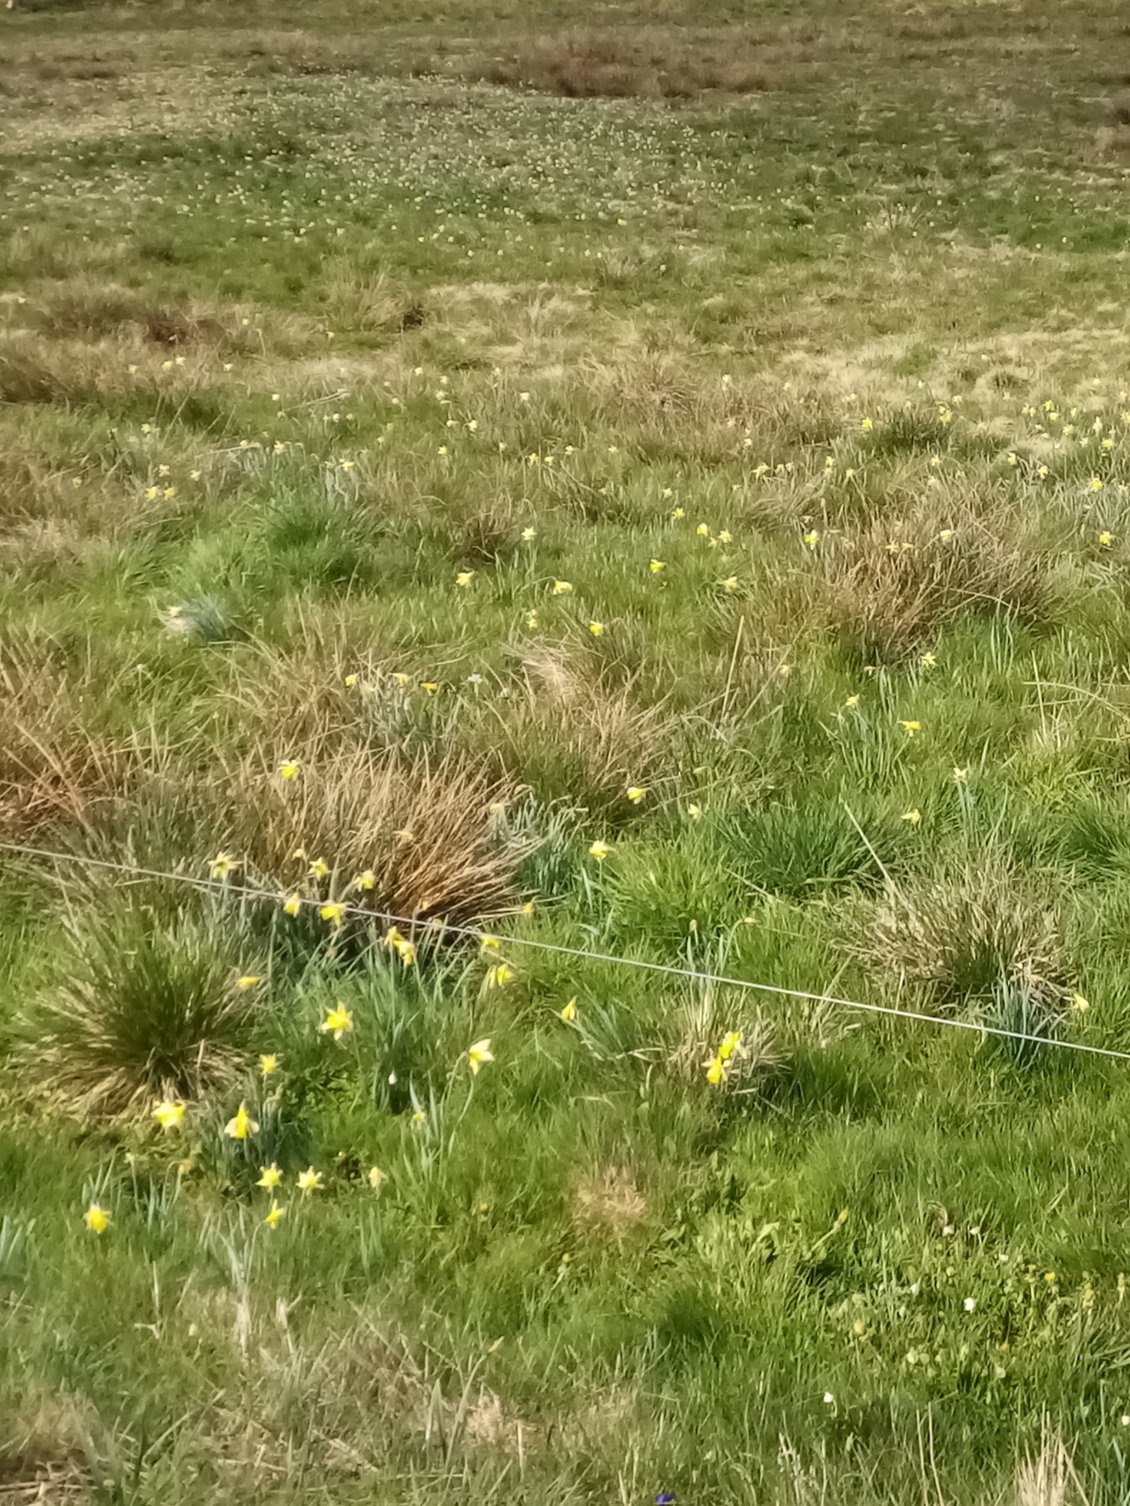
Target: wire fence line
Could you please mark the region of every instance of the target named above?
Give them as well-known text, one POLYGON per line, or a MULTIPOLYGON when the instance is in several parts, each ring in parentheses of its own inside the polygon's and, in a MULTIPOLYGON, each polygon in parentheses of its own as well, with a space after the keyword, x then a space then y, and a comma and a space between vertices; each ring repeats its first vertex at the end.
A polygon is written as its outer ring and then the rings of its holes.
MULTIPOLYGON (((579 960, 631 968, 695 983, 703 983, 961 1031, 1121 1061, 1130 1061, 1130 1051, 1012 1029, 1007 1027, 865 1001, 716 973, 709 970, 569 946, 533 938, 507 935, 506 945, 579 960)), ((18 843, 0 842, 0 850, 46 862, 74 865, 115 873, 123 877, 164 881, 222 895, 280 904, 287 896, 260 887, 164 870, 18 843)), ((425 928, 481 942, 495 933, 478 927, 415 918, 335 900, 334 904, 339 913, 417 930, 425 928)), ((320 910, 326 900, 297 895, 300 907, 320 910)))

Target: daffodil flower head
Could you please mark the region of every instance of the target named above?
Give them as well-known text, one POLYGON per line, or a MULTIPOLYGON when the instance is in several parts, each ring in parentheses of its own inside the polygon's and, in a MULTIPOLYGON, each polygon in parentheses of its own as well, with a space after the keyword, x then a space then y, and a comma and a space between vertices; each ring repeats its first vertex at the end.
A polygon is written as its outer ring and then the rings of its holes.
POLYGON ((292 891, 284 897, 282 908, 285 914, 292 918, 297 917, 300 912, 302 905, 302 901, 301 896, 298 891, 292 891))
POLYGON ((599 637, 603 635, 605 631, 604 624, 596 620, 591 620, 588 625, 588 629, 591 635, 595 637, 599 637))
POLYGON ((611 844, 599 839, 592 843, 589 849, 589 855, 595 859, 598 863, 603 863, 610 854, 612 850, 611 844))
POLYGON ((642 803, 646 796, 647 792, 646 788, 638 786, 629 786, 626 791, 627 799, 632 803, 637 805, 642 803))
POLYGON ((468 1049, 466 1055, 473 1076, 477 1076, 483 1065, 494 1061, 495 1059, 491 1050, 491 1043, 490 1038, 484 1038, 472 1044, 468 1049))
POLYGON ((212 878, 223 880, 230 876, 238 866, 236 860, 228 853, 221 851, 211 860, 210 873, 212 878))
POLYGON ((312 1167, 308 1167, 305 1171, 299 1172, 297 1179, 297 1186, 304 1194, 323 1189, 323 1174, 312 1167))
POLYGON ((285 1213, 285 1207, 279 1204, 276 1200, 272 1199, 270 1207, 263 1220, 264 1225, 271 1230, 275 1230, 285 1213))
POLYGON ((266 1189, 273 1189, 279 1187, 282 1181, 282 1172, 276 1163, 272 1162, 269 1166, 261 1166, 260 1175, 256 1183, 257 1186, 266 1189))
POLYGON ((294 759, 286 759, 279 766, 278 772, 280 777, 285 781, 292 781, 297 779, 301 769, 300 763, 294 759))
POLYGON ((649 562, 649 572, 654 575, 658 575, 664 571, 666 567, 666 562, 653 557, 649 562))
POLYGON ((457 574, 455 583, 458 588, 466 588, 470 586, 475 574, 474 570, 464 570, 457 574))
POLYGON ((255 988, 261 984, 263 980, 261 975, 244 974, 237 977, 235 984, 236 989, 240 991, 248 991, 255 988))
POLYGON ((577 1001, 576 996, 572 996, 567 1002, 561 1010, 559 1017, 563 1022, 568 1023, 575 1021, 577 1013, 577 1001))
POLYGON ((241 1102, 235 1115, 227 1123, 225 1127, 225 1134, 230 1138, 237 1140, 246 1140, 258 1132, 259 1124, 251 1118, 245 1102, 241 1102))
POLYGON ((370 1187, 375 1191, 379 1191, 385 1180, 385 1174, 379 1167, 373 1166, 369 1169, 367 1177, 370 1187))
POLYGON ((328 865, 323 858, 317 857, 309 864, 308 875, 311 879, 320 880, 328 876, 330 870, 328 865))
POLYGON ((345 907, 343 903, 337 902, 328 902, 320 906, 319 913, 321 919, 332 926, 335 930, 340 928, 343 922, 345 907))
POLYGON ((351 1012, 339 1003, 327 1011, 326 1016, 320 1027, 321 1033, 332 1033, 334 1041, 340 1041, 344 1035, 353 1031, 353 1022, 351 1012))
POLYGON ((506 961, 500 961, 488 969, 485 980, 485 985, 488 990, 500 989, 505 987, 514 980, 515 974, 513 969, 506 961))
POLYGON ((572 594, 574 590, 572 583, 566 580, 554 579, 551 590, 551 594, 555 596, 568 594, 572 594))
POLYGON ((261 1075, 265 1078, 280 1070, 280 1057, 275 1053, 265 1053, 260 1055, 259 1062, 261 1075))
POLYGON ((916 720, 901 720, 900 724, 904 730, 908 737, 914 737, 921 729, 921 723, 916 720))
POLYGON ((92 1202, 85 1211, 83 1217, 86 1230, 97 1235, 104 1234, 111 1222, 111 1214, 96 1202, 92 1202))
POLYGON ((181 1127, 185 1119, 186 1105, 182 1100, 173 1100, 165 1099, 158 1103, 152 1111, 152 1116, 165 1131, 181 1127))
POLYGON ((377 880, 373 869, 367 869, 358 875, 355 879, 353 885, 354 889, 360 892, 370 892, 375 889, 377 880))
POLYGON ((724 1037, 717 1053, 723 1062, 728 1062, 736 1055, 742 1055, 742 1033, 738 1031, 728 1031, 724 1037))
POLYGON ((704 1064, 706 1071, 706 1078, 708 1083, 713 1086, 719 1086, 725 1081, 726 1073, 726 1064, 721 1055, 715 1055, 704 1064))

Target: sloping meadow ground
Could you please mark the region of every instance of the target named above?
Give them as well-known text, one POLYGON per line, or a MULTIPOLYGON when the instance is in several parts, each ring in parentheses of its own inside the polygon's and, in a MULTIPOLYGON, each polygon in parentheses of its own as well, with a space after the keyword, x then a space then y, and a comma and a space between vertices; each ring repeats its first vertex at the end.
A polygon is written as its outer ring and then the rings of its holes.
POLYGON ((1130 139, 1126 24, 1115 6, 786 6, 573 14, 465 0, 422 18, 409 6, 81 7, 30 1, 3 24, 0 288, 0 839, 7 843, 0 871, 0 1493, 15 1501, 741 1502, 1122 1502, 1130 1489, 1128 1063, 1015 1039, 851 1013, 825 994, 1070 1042, 1130 1051, 1130 373, 1124 303, 1130 139), (765 993, 590 958, 592 952, 759 982, 811 997, 765 993))

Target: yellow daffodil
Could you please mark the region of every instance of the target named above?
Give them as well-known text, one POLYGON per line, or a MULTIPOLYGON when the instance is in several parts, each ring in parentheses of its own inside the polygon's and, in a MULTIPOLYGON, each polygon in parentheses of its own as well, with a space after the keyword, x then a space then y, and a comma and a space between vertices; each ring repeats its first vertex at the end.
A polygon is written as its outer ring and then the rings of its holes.
POLYGON ((861 430, 864 432, 871 432, 874 427, 873 420, 869 417, 864 417, 861 422, 861 430))
POLYGON ((296 779, 300 772, 300 764, 297 760, 291 759, 286 759, 279 766, 278 772, 281 778, 285 781, 292 781, 296 779))
POLYGON ((272 1200, 270 1207, 263 1220, 264 1225, 271 1230, 275 1230, 285 1213, 285 1207, 279 1204, 276 1200, 272 1200))
POLYGON ((291 891, 284 899, 282 907, 285 914, 292 918, 299 915, 302 905, 301 895, 296 891, 291 891))
POLYGON ((937 660, 933 652, 928 651, 920 656, 919 665, 925 669, 930 669, 936 666, 937 660))
POLYGON ((328 876, 330 871, 329 867, 323 858, 319 857, 311 861, 308 872, 308 875, 311 879, 320 880, 328 876))
POLYGON ((89 1205, 83 1216, 85 1228, 96 1235, 101 1235, 106 1231, 111 1222, 111 1214, 95 1202, 89 1205))
POLYGON ((969 771, 968 767, 954 766, 952 772, 955 782, 962 784, 966 783, 968 779, 969 771))
POLYGON ((532 542, 536 537, 536 530, 532 527, 527 527, 522 530, 520 537, 522 542, 532 542))
POLYGON ((739 582, 737 576, 731 576, 719 581, 720 588, 728 592, 733 592, 737 590, 739 582))
POLYGON ((353 1032, 353 1026, 352 1013, 340 1003, 329 1009, 320 1027, 321 1033, 332 1033, 334 1041, 340 1041, 344 1034, 353 1032))
POLYGON ((589 622, 588 629, 591 635, 595 637, 599 637, 603 635, 605 631, 604 623, 594 620, 589 622))
POLYGON ((245 974, 238 977, 235 982, 235 987, 240 991, 248 991, 256 987, 261 984, 263 980, 261 975, 257 975, 245 974))
POLYGON ((501 945, 501 941, 499 937, 493 935, 485 934, 480 937, 480 955, 490 952, 499 952, 501 945))
POLYGON ((1114 541, 1112 533, 1104 531, 1097 534, 1097 540, 1100 546, 1107 548, 1111 547, 1114 541))
POLYGON ((322 905, 319 910, 320 919, 337 929, 342 926, 345 910, 344 904, 337 902, 329 902, 322 905))
POLYGON ((900 723, 908 737, 912 737, 918 733, 921 729, 921 723, 916 720, 901 720, 900 723))
POLYGON ((690 819, 694 821, 700 820, 703 813, 702 808, 699 804, 691 802, 687 807, 687 814, 690 819))
POLYGON ((152 1111, 152 1116, 165 1131, 181 1127, 185 1118, 186 1106, 183 1101, 165 1099, 158 1103, 152 1111))
POLYGON ((385 1180, 385 1174, 379 1167, 373 1166, 369 1169, 367 1177, 370 1187, 375 1191, 379 1191, 385 1180))
POLYGON ((602 863, 608 857, 612 850, 611 845, 601 840, 597 840, 592 843, 589 849, 589 855, 595 859, 598 863, 602 863))
POLYGON ((344 684, 346 688, 352 688, 356 686, 358 682, 358 677, 357 673, 349 673, 344 678, 344 684))
POLYGON ((260 1054, 259 1060, 260 1072, 264 1079, 277 1072, 280 1068, 280 1057, 275 1053, 260 1054))
POLYGON ((483 1065, 495 1061, 490 1048, 491 1043, 488 1037, 471 1044, 466 1054, 472 1074, 477 1076, 483 1065))
POLYGON ((726 1065, 721 1055, 715 1055, 704 1064, 708 1083, 714 1086, 720 1086, 725 1079, 726 1073, 726 1065))
POLYGON ((503 960, 488 969, 485 980, 485 985, 488 990, 499 989, 505 987, 512 982, 515 976, 513 968, 503 960))
POLYGON ((263 1166, 259 1169, 261 1173, 256 1183, 257 1186, 268 1190, 280 1187, 282 1180, 282 1172, 276 1163, 272 1162, 269 1166, 263 1166))
POLYGON ((554 579, 551 594, 557 596, 567 594, 572 594, 574 590, 572 583, 566 580, 554 579))
POLYGON ((903 821, 913 825, 918 825, 921 819, 920 811, 915 808, 904 812, 901 818, 903 821))
POLYGON ((560 1012, 560 1018, 563 1022, 568 1023, 572 1022, 576 1019, 577 1009, 577 1001, 576 996, 572 996, 567 1002, 560 1012))
POLYGON ((723 1062, 727 1062, 736 1054, 741 1054, 742 1034, 738 1031, 728 1031, 724 1037, 717 1053, 723 1062))
POLYGON ((647 792, 646 788, 638 786, 629 786, 626 791, 626 796, 629 801, 634 804, 641 804, 646 797, 647 792))
POLYGON ((438 682, 430 681, 420 681, 420 687, 426 694, 433 695, 437 693, 439 688, 438 682))
POLYGON ((417 960, 417 949, 415 943, 409 940, 403 940, 397 948, 397 954, 402 964, 406 968, 412 966, 417 960))
POLYGON ((225 852, 220 851, 210 863, 211 878, 225 880, 238 866, 238 862, 225 852))
POLYGON ((527 630, 537 630, 539 623, 537 610, 530 610, 526 612, 525 623, 527 630))
POLYGON ((849 696, 844 703, 845 707, 849 709, 854 709, 859 706, 861 697, 857 692, 849 696))
POLYGON ((804 534, 803 541, 806 546, 811 550, 815 550, 819 543, 821 538, 820 532, 816 530, 812 530, 804 534))
POLYGON ((356 877, 353 883, 353 888, 359 892, 370 892, 375 889, 377 880, 375 874, 372 869, 367 869, 356 877))
POLYGON ((257 1133, 259 1129, 259 1124, 251 1118, 245 1102, 241 1102, 235 1116, 225 1125, 225 1134, 230 1138, 238 1140, 245 1140, 257 1133))
POLYGON ((306 1194, 323 1188, 323 1174, 314 1170, 312 1166, 297 1175, 297 1185, 299 1190, 306 1194))
POLYGON ((660 574, 666 567, 666 562, 653 557, 649 562, 649 571, 654 575, 660 574))
POLYGON ((475 574, 474 570, 464 570, 457 574, 455 583, 457 587, 462 588, 468 587, 473 579, 475 574))
POLYGON ((1071 1006, 1074 1011, 1082 1013, 1088 1011, 1090 1007, 1089 1002, 1085 996, 1078 992, 1075 992, 1072 997, 1071 1006))

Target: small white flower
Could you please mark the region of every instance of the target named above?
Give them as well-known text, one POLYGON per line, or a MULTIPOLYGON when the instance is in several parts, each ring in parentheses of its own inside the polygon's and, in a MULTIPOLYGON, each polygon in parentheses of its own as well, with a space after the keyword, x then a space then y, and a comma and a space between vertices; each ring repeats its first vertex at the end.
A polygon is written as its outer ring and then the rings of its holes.
POLYGON ((972 1297, 966 1297, 963 1304, 966 1312, 971 1313, 973 1312, 976 1306, 976 1299, 972 1297))
MULTIPOLYGON (((828 1405, 834 1404, 834 1395, 830 1392, 825 1392, 823 1398, 824 1403, 828 1405)), ((1124 1419, 1124 1422, 1130 1421, 1130 1419, 1124 1419)))

